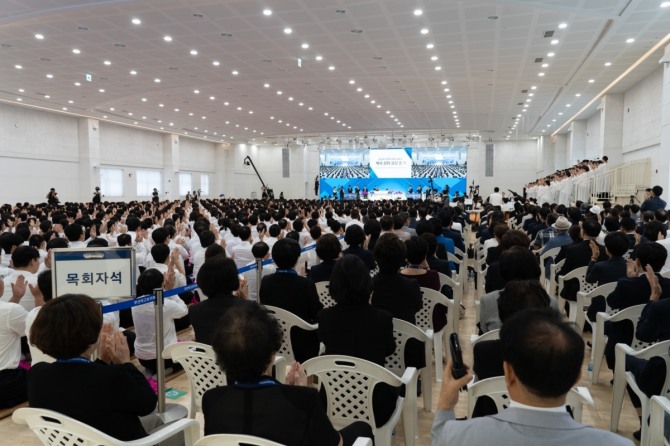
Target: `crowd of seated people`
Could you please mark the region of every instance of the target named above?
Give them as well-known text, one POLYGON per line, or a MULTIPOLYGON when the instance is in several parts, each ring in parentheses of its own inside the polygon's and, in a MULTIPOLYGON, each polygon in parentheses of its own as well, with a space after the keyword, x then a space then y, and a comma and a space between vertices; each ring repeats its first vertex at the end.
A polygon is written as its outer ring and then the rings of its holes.
POLYGON ((369 166, 320 166, 319 174, 320 178, 369 178, 369 166))
POLYGON ((466 177, 467 171, 467 165, 419 165, 413 164, 411 169, 413 178, 462 178, 466 177))
MULTIPOLYGON (((0 304, 0 314, 10 314, 17 322, 0 327, 0 332, 12 334, 0 337, 1 361, 0 388, 25 389, 23 394, 0 393, 0 404, 9 407, 23 400, 43 401, 44 385, 31 386, 31 372, 26 373, 18 362, 31 359, 27 341, 23 347, 20 338, 47 328, 41 326, 44 299, 39 286, 40 271, 50 271, 49 249, 94 246, 132 246, 136 253, 142 294, 160 285, 169 289, 193 280, 200 286, 197 294, 173 298, 175 311, 166 316, 166 345, 175 341, 180 321, 192 327, 196 341, 214 344, 225 372, 232 376, 227 341, 232 322, 222 327, 222 320, 253 317, 266 324, 255 301, 290 311, 309 323, 319 323, 319 332, 290 333, 298 363, 318 355, 320 341, 326 345, 326 353, 345 354, 364 358, 381 365, 394 348, 389 318, 396 317, 412 323, 423 304, 419 287, 441 290, 437 272, 452 271, 446 255, 466 248, 461 231, 467 221, 458 207, 424 201, 357 201, 206 199, 191 202, 69 203, 58 205, 20 203, 1 207, 0 240, 4 292, 0 304), (238 277, 237 268, 265 259, 273 259, 274 269, 264 270, 257 295, 249 291, 246 276, 238 277), (337 306, 324 310, 316 291, 316 282, 328 281, 337 306), (25 320, 29 311, 43 305, 27 334, 25 320), (300 249, 315 245, 314 255, 310 258, 300 249), (374 319, 380 328, 372 335, 367 331, 374 319), (26 246, 32 237, 36 247, 26 246), (191 277, 197 262, 197 275, 191 277), (350 323, 359 319, 366 324, 350 323)), ((482 242, 499 236, 500 248, 490 247, 492 275, 497 262, 500 278, 486 281, 500 295, 507 282, 540 279, 538 262, 533 257, 517 263, 534 242, 548 243, 556 236, 539 235, 565 220, 580 230, 579 241, 566 247, 565 257, 572 255, 568 247, 586 246, 589 260, 605 260, 597 244, 600 236, 615 227, 598 223, 613 217, 619 221, 633 219, 632 207, 608 206, 603 209, 582 209, 548 205, 539 207, 520 198, 509 218, 515 223, 537 231, 533 241, 518 230, 496 231, 496 226, 506 218, 497 210, 485 211, 478 234, 482 242)), ((649 264, 660 271, 666 258, 650 261, 643 245, 661 239, 668 219, 654 216, 639 228, 643 236, 635 236, 631 255, 639 257, 640 270, 649 264)), ((149 317, 136 311, 126 315, 126 326, 135 326, 135 354, 148 376, 155 372, 156 356, 147 355, 151 342, 146 336, 149 317)), ((128 341, 119 327, 106 328, 100 342, 119 354, 105 361, 129 369, 128 341)), ((74 350, 65 352, 51 348, 43 336, 29 339, 36 347, 57 360, 84 356, 95 343, 88 338, 74 350)), ((263 380, 278 340, 267 339, 268 351, 257 371, 238 375, 240 380, 263 380)), ((384 420, 397 390, 388 389, 377 394, 375 417, 384 420)), ((407 364, 424 367, 423 345, 408 344, 404 353, 407 364)), ((233 384, 226 395, 213 393, 206 404, 217 417, 224 400, 238 397, 233 384)), ((205 432, 238 432, 236 426, 222 426, 205 413, 205 432)), ((446 309, 438 305, 433 312, 433 323, 438 331, 446 322, 446 309)), ((132 437, 142 436, 158 426, 141 422, 132 437)), ((64 408, 36 402, 87 422, 89 418, 64 408)), ((492 312, 490 329, 499 328, 502 320, 497 307, 492 312)), ((323 423, 323 432, 329 432, 329 442, 337 443, 338 432, 323 423)), ((294 365, 289 374, 300 382, 300 365, 294 365)), ((659 302, 663 302, 664 279, 659 278, 659 302)), ((149 400, 132 416, 141 417, 149 400)), ((97 320, 92 322, 94 331, 101 332, 97 320)), ((133 371, 126 379, 140 379, 133 371)), ((611 244, 612 256, 620 252, 611 244)), ((347 444, 347 433, 338 433, 347 444)), ((309 410, 311 418, 319 415, 309 410)))

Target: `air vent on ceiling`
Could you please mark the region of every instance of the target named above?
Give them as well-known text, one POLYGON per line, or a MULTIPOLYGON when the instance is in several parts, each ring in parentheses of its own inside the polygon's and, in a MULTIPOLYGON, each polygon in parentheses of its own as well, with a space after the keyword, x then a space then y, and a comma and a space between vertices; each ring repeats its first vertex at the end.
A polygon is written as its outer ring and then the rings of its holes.
POLYGON ((351 32, 356 34, 360 34, 364 31, 361 29, 352 29, 351 32))
POLYGON ((203 14, 197 13, 193 13, 193 17, 199 18, 203 18, 204 16, 203 14))
POLYGON ((520 106, 524 104, 525 103, 521 102, 516 105, 519 105, 520 106))
POLYGON ((554 31, 545 31, 543 37, 545 38, 549 38, 553 37, 554 33, 554 31))
POLYGON ((232 37, 232 33, 221 33, 220 36, 223 37, 232 37))
POLYGON ((88 28, 83 26, 78 26, 77 29, 83 31, 88 31, 88 28))
POLYGON ((541 63, 543 60, 543 58, 541 57, 537 57, 539 58, 535 58, 534 62, 537 63, 541 63))
POLYGON ((124 48, 126 47, 126 45, 122 43, 115 43, 114 45, 115 47, 124 48))
POLYGON ((346 10, 342 9, 338 9, 334 11, 338 14, 345 14, 346 12, 346 10))
POLYGON ((529 90, 525 89, 520 91, 522 92, 520 93, 525 94, 529 92, 527 91, 529 90))

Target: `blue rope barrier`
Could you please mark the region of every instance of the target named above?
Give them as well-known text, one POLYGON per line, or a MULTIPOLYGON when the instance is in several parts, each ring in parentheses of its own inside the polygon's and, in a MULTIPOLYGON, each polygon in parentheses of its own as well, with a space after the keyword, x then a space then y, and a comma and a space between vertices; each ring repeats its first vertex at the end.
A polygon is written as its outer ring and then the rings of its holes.
MULTIPOLYGON (((149 294, 125 301, 102 306, 102 313, 104 314, 119 311, 154 302, 157 297, 153 294, 149 294)), ((193 291, 199 288, 197 284, 193 283, 185 286, 164 291, 164 298, 174 296, 183 293, 193 291)), ((237 269, 239 274, 257 269, 257 263, 253 263, 237 269)), ((301 253, 315 249, 316 245, 313 244, 301 249, 301 253)), ((268 265, 275 262, 271 259, 267 259, 262 262, 262 265, 268 265)), ((343 236, 337 237, 341 240, 343 236)))

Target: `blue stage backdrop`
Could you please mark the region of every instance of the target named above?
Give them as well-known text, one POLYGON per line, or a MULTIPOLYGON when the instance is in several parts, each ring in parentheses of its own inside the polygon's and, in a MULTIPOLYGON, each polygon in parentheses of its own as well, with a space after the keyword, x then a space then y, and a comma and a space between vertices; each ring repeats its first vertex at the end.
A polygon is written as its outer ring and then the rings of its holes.
POLYGON ((360 198, 372 200, 418 198, 429 189, 434 193, 447 193, 453 198, 456 193, 461 196, 465 193, 467 185, 467 147, 445 147, 441 148, 333 149, 322 150, 320 154, 320 198, 340 198, 340 187, 344 193, 344 199, 355 199, 357 186, 360 198))

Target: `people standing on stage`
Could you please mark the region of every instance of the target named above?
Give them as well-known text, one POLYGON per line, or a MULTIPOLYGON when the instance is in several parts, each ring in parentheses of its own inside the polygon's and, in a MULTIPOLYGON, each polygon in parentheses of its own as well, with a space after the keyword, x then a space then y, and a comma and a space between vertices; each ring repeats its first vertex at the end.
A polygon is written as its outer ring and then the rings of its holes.
POLYGON ((334 186, 333 189, 332 194, 333 192, 333 199, 337 199, 338 190, 336 186, 334 186))
POLYGON ((409 185, 408 190, 408 195, 414 194, 413 193, 413 189, 412 185, 409 185))
POLYGON ((314 187, 314 192, 317 197, 319 196, 319 177, 318 174, 315 178, 314 187))
POLYGON ((159 202, 159 194, 157 188, 153 188, 152 197, 152 201, 154 204, 158 204, 159 202))
POLYGON ((443 189, 442 194, 448 196, 449 194, 450 189, 449 185, 445 185, 443 189))
POLYGON ((356 196, 356 200, 359 200, 360 198, 360 189, 359 185, 356 185, 354 189, 356 196))
POLYGON ((51 205, 57 205, 59 202, 58 195, 54 188, 51 188, 49 192, 46 196, 48 204, 51 205))
POLYGON ((93 195, 92 202, 95 204, 100 204, 101 202, 101 196, 100 187, 97 187, 96 185, 93 195))
POLYGON ((339 196, 340 200, 344 200, 344 187, 342 186, 340 186, 339 191, 339 196))
POLYGON ((422 197, 422 185, 419 184, 417 187, 417 195, 418 193, 420 200, 422 197))
POLYGON ((363 189, 363 198, 365 201, 368 197, 368 192, 369 194, 367 186, 364 186, 363 189))
POLYGON ((268 198, 268 194, 267 189, 264 185, 262 188, 262 192, 261 196, 263 200, 267 199, 268 198))
POLYGON ((351 185, 349 185, 347 189, 347 193, 351 194, 353 193, 353 189, 351 185))

